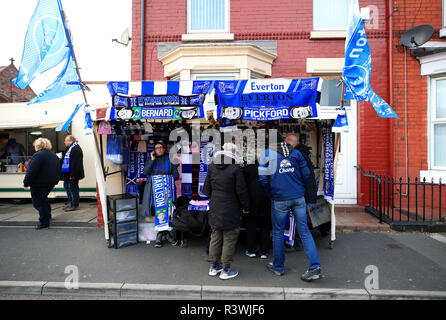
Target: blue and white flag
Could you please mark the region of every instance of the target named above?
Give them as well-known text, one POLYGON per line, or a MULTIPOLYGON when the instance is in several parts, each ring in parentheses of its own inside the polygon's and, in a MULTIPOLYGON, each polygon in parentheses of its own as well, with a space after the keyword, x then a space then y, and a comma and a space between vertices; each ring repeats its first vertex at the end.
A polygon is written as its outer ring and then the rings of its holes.
POLYGON ((345 48, 345 61, 343 70, 342 79, 346 86, 346 98, 353 98, 358 101, 370 101, 379 117, 394 118, 399 118, 393 110, 386 102, 373 91, 370 81, 371 65, 371 54, 362 19, 360 15, 358 0, 351 0, 345 48))
POLYGON ((347 132, 349 131, 347 115, 346 109, 344 107, 340 107, 337 114, 337 117, 334 124, 333 123, 332 132, 337 133, 343 132, 347 132))
POLYGON ((52 84, 48 86, 45 90, 40 93, 27 104, 31 104, 50 100, 62 97, 79 90, 81 90, 81 85, 79 79, 78 73, 76 67, 73 57, 69 51, 64 68, 52 84))
POLYGON ((82 105, 84 104, 82 103, 79 104, 78 103, 70 116, 63 124, 56 126, 55 131, 59 132, 60 131, 68 131, 70 125, 73 119, 82 105))
POLYGON ((26 88, 33 80, 38 75, 54 67, 66 59, 68 54, 71 50, 67 36, 62 14, 62 8, 60 0, 39 0, 32 16, 26 33, 22 59, 17 78, 12 81, 15 85, 21 89, 26 88))

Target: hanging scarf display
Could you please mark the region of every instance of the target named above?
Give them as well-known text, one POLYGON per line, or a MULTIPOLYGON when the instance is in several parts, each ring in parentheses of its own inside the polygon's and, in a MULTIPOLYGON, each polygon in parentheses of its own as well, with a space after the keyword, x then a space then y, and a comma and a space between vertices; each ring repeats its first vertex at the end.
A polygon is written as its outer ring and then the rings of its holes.
POLYGON ((192 161, 192 154, 190 153, 183 153, 181 154, 182 164, 182 182, 181 187, 182 191, 182 195, 187 197, 192 198, 192 166, 193 168, 192 161))
POLYGON ((331 127, 331 123, 324 123, 322 126, 322 131, 324 146, 324 196, 328 201, 332 201, 334 196, 334 159, 333 140, 331 127))
POLYGON ((201 142, 200 145, 200 158, 199 179, 199 186, 198 193, 200 197, 204 199, 208 199, 208 197, 202 193, 202 191, 207 174, 208 166, 209 165, 212 158, 214 152, 215 146, 213 143, 207 142, 201 142))
POLYGON ((129 152, 129 162, 127 167, 126 180, 126 193, 128 193, 134 195, 134 196, 138 194, 138 190, 136 181, 137 175, 137 153, 135 152, 129 152))
POLYGON ((107 138, 107 145, 106 160, 116 164, 122 165, 124 159, 123 157, 122 142, 120 136, 112 135, 108 135, 107 138))
POLYGON ((66 153, 64 158, 63 160, 62 167, 61 171, 64 173, 68 173, 70 169, 70 158, 71 150, 79 143, 75 142, 74 141, 66 153))
POLYGON ((171 175, 155 175, 151 177, 152 187, 152 193, 153 203, 155 211, 155 230, 162 231, 171 230, 170 223, 170 217, 173 210, 173 204, 175 188, 173 178, 171 175))
POLYGON ((137 161, 137 170, 136 175, 137 183, 141 183, 148 178, 147 177, 143 172, 147 159, 148 156, 146 152, 138 152, 136 153, 137 161))
POLYGON ((203 104, 206 103, 205 96, 211 92, 213 81, 207 80, 198 80, 194 81, 144 81, 137 84, 126 82, 108 82, 107 86, 112 97, 113 108, 115 108, 110 117, 125 117, 129 119, 175 119, 180 120, 204 117, 204 108, 203 104))

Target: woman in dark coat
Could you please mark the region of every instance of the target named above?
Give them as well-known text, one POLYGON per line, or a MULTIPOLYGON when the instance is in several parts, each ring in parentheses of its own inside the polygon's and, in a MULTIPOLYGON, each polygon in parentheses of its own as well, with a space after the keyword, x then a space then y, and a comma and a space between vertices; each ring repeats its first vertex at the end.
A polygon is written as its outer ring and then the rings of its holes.
POLYGON ((271 228, 271 203, 269 197, 264 191, 259 181, 257 160, 255 164, 250 164, 244 167, 244 173, 248 188, 250 204, 251 204, 249 212, 246 217, 247 233, 247 249, 245 253, 248 257, 256 257, 257 237, 257 228, 260 228, 260 257, 265 260, 268 256, 269 244, 269 236, 271 228))
POLYGON ((35 148, 36 152, 29 161, 25 177, 23 182, 25 189, 31 188, 31 194, 33 206, 39 213, 39 222, 36 226, 36 229, 48 228, 50 223, 51 215, 51 207, 47 196, 58 182, 60 175, 60 165, 59 158, 51 150, 52 146, 49 140, 44 138, 38 138, 33 144, 35 148))
POLYGON ((209 272, 209 276, 217 276, 221 271, 220 279, 227 279, 232 278, 238 275, 237 270, 231 269, 231 265, 240 229, 240 223, 242 211, 247 213, 249 209, 249 199, 248 192, 242 169, 238 163, 235 153, 235 145, 231 144, 225 144, 222 148, 226 151, 219 151, 214 155, 213 160, 209 167, 203 189, 203 193, 210 198, 210 208, 208 221, 212 229, 210 248, 210 254, 211 266, 209 272))
MULTIPOLYGON (((151 154, 144 168, 143 172, 148 178, 147 182, 144 188, 142 212, 142 217, 147 221, 153 221, 152 206, 152 189, 151 176, 158 175, 164 175, 168 174, 173 175, 175 180, 179 180, 179 175, 177 167, 170 162, 166 147, 162 141, 155 144, 155 150, 151 154)), ((170 233, 166 231, 158 232, 155 247, 161 247, 164 238, 174 245, 176 244, 175 237, 170 233)))

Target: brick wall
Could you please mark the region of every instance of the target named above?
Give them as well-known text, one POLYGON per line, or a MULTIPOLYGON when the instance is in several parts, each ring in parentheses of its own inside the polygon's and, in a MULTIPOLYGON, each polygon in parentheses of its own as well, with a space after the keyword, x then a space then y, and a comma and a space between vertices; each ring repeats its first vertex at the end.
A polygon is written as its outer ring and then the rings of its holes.
POLYGON ((428 170, 428 93, 427 89, 429 77, 420 75, 420 62, 410 54, 408 49, 406 53, 403 46, 398 46, 402 33, 411 28, 423 24, 432 24, 436 31, 431 41, 445 41, 439 38, 438 31, 442 25, 442 0, 423 1, 409 0, 393 0, 393 35, 392 39, 393 45, 393 86, 394 108, 400 117, 400 121, 394 121, 394 176, 406 178, 406 165, 408 169, 408 176, 412 179, 419 176, 419 170, 428 170), (405 130, 405 121, 407 121, 407 138, 405 130), (406 160, 406 138, 407 142, 407 163, 406 160), (407 93, 406 90, 406 76, 407 78, 407 93))
MULTIPOLYGON (((320 58, 340 58, 344 56, 345 39, 331 40, 310 40, 313 21, 313 0, 230 0, 230 32, 234 34, 236 40, 277 40, 278 58, 273 62, 272 77, 305 77, 312 76, 306 73, 306 61, 307 57, 320 58)), ((186 11, 187 0, 164 1, 160 0, 146 0, 145 56, 145 79, 156 80, 164 80, 162 64, 157 60, 157 41, 181 41, 181 34, 186 33, 186 11)), ((358 103, 358 162, 365 170, 376 170, 387 173, 391 172, 391 147, 390 140, 392 120, 379 118, 369 102, 358 103)), ((372 54, 373 66, 371 78, 374 91, 389 102, 389 74, 388 47, 387 0, 359 0, 360 7, 372 5, 378 9, 376 13, 376 26, 372 29, 365 26, 372 54)), ((133 0, 132 69, 132 79, 140 80, 140 48, 141 0, 133 0)), ((368 201, 368 182, 358 174, 358 200, 362 205, 368 201)))

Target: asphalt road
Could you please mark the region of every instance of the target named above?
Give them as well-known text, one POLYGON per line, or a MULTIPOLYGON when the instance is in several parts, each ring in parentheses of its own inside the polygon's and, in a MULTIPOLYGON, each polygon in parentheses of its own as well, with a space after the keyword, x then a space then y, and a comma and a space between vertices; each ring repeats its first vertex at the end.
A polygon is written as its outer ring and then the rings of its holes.
POLYGON ((359 289, 364 288, 364 281, 368 275, 365 271, 366 267, 372 265, 377 267, 379 272, 379 289, 442 291, 446 291, 446 243, 433 239, 426 234, 416 233, 370 233, 364 232, 338 233, 333 251, 327 248, 328 238, 315 237, 322 266, 324 278, 312 283, 305 283, 298 278, 307 269, 308 261, 303 251, 287 253, 285 276, 277 277, 264 268, 268 261, 243 256, 245 245, 242 232, 233 266, 238 269, 240 274, 237 278, 225 281, 207 276, 209 265, 204 254, 206 238, 191 238, 188 248, 173 247, 167 244, 160 249, 144 243, 122 249, 110 249, 106 246, 102 229, 68 228, 54 228, 37 231, 31 228, 15 227, 0 227, 0 280, 23 281, 64 281, 68 275, 64 273, 67 266, 74 265, 79 269, 79 282, 96 282, 194 285, 220 285, 225 286, 342 288, 359 289))

